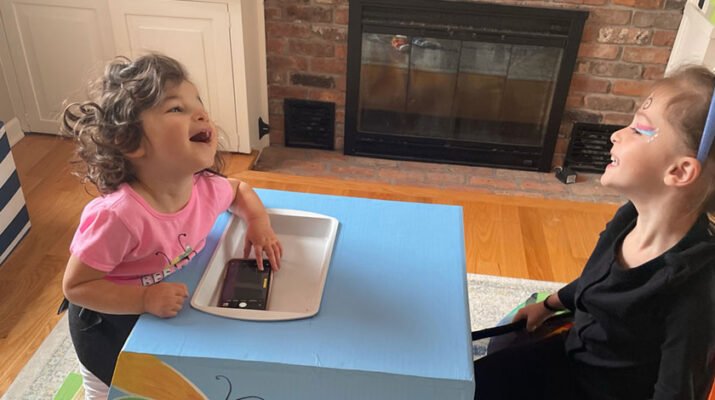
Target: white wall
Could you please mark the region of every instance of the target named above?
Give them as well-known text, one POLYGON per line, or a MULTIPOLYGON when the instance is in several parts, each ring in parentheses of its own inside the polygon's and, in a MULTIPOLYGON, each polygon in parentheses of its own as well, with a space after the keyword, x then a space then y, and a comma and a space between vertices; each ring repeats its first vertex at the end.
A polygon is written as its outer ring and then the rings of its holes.
POLYGON ((711 11, 712 6, 709 1, 705 1, 705 12, 699 9, 697 0, 688 0, 683 11, 683 16, 673 47, 666 69, 666 74, 668 74, 682 65, 689 64, 695 64, 705 66, 715 71, 715 27, 707 16, 711 11))
MULTIPOLYGON (((2 65, 0 65, 0 120, 6 123, 12 118, 16 117, 11 103, 9 89, 6 82, 6 77, 4 74, 2 65)), ((0 54, 2 58, 9 62, 7 45, 5 37, 4 22, 0 13, 0 54)))
POLYGON ((21 95, 19 88, 16 81, 16 77, 11 65, 10 56, 10 52, 6 38, 4 23, 2 14, 0 14, 0 118, 5 124, 6 131, 11 146, 14 146, 24 135, 24 131, 28 131, 28 127, 24 126, 24 109, 22 104, 21 95), (19 120, 21 116, 23 120, 19 120))
POLYGON ((2 69, 0 69, 0 120, 6 122, 6 123, 15 116, 10 99, 9 90, 6 84, 5 76, 4 75, 2 69))
POLYGON ((23 132, 22 121, 20 121, 18 113, 24 112, 24 109, 17 109, 23 106, 16 104, 20 101, 20 95, 13 69, 11 69, 10 53, 6 39, 5 30, 3 19, 0 13, 0 119, 5 123, 8 136, 10 140, 11 146, 22 138, 23 132), (15 100, 15 107, 13 107, 13 100, 15 100), (10 77, 5 73, 9 71, 10 77))

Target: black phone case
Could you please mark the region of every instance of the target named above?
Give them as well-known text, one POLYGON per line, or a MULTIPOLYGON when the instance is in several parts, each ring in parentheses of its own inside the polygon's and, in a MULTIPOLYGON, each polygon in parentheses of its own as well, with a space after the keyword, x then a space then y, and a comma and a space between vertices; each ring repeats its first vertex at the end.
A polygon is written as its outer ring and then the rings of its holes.
POLYGON ((253 259, 232 259, 227 262, 226 271, 218 304, 220 307, 259 310, 264 310, 267 308, 271 279, 271 268, 268 260, 264 260, 263 264, 264 270, 260 271, 257 267, 257 260, 253 259))

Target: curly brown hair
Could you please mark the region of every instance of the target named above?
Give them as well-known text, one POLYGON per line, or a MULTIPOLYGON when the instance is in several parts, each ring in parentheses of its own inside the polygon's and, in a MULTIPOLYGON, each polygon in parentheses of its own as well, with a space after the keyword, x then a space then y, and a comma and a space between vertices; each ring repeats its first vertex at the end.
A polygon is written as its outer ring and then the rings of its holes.
MULTIPOLYGON (((106 66, 104 73, 100 78, 90 84, 90 101, 69 104, 62 113, 61 122, 61 133, 77 142, 76 154, 80 160, 75 161, 78 167, 75 173, 84 182, 91 182, 103 195, 115 191, 121 183, 136 181, 135 169, 124 155, 138 149, 143 135, 142 123, 139 118, 141 113, 158 104, 163 98, 167 84, 176 84, 189 80, 185 68, 177 61, 169 57, 156 53, 151 53, 132 60, 125 57, 117 57, 106 66)), ((219 172, 224 165, 221 156, 217 151, 212 169, 219 172)))

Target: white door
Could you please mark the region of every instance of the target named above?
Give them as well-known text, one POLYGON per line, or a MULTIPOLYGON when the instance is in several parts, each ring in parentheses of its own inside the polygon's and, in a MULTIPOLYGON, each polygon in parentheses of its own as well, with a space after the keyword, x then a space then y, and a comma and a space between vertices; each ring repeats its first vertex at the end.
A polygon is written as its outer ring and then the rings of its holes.
POLYGON ((190 79, 197 87, 201 97, 211 116, 224 133, 220 144, 222 149, 230 151, 239 151, 233 82, 228 9, 226 4, 168 0, 110 0, 109 4, 116 47, 119 54, 133 58, 151 51, 157 51, 180 61, 187 69, 190 79))
POLYGON ((14 68, 23 103, 18 109, 24 109, 24 115, 19 116, 31 131, 58 134, 59 116, 64 107, 65 101, 77 101, 87 99, 87 83, 101 74, 104 64, 114 56, 113 38, 109 24, 109 15, 105 2, 93 0, 0 0, 0 4, 12 60, 10 64, 14 68))

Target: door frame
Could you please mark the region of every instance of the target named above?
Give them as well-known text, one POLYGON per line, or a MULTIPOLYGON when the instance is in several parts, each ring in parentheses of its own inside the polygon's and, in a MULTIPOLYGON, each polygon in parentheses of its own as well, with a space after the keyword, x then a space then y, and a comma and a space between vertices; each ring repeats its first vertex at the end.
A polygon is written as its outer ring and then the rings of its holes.
MULTIPOLYGON (((12 111, 19 122, 22 130, 26 132, 29 131, 29 125, 27 121, 26 109, 24 103, 22 93, 19 86, 16 72, 7 37, 4 33, 0 39, 0 69, 2 69, 8 93, 12 107, 12 111)), ((6 32, 4 21, 4 15, 0 11, 0 32, 6 32)), ((8 121, 3 121, 7 123, 8 121)))

